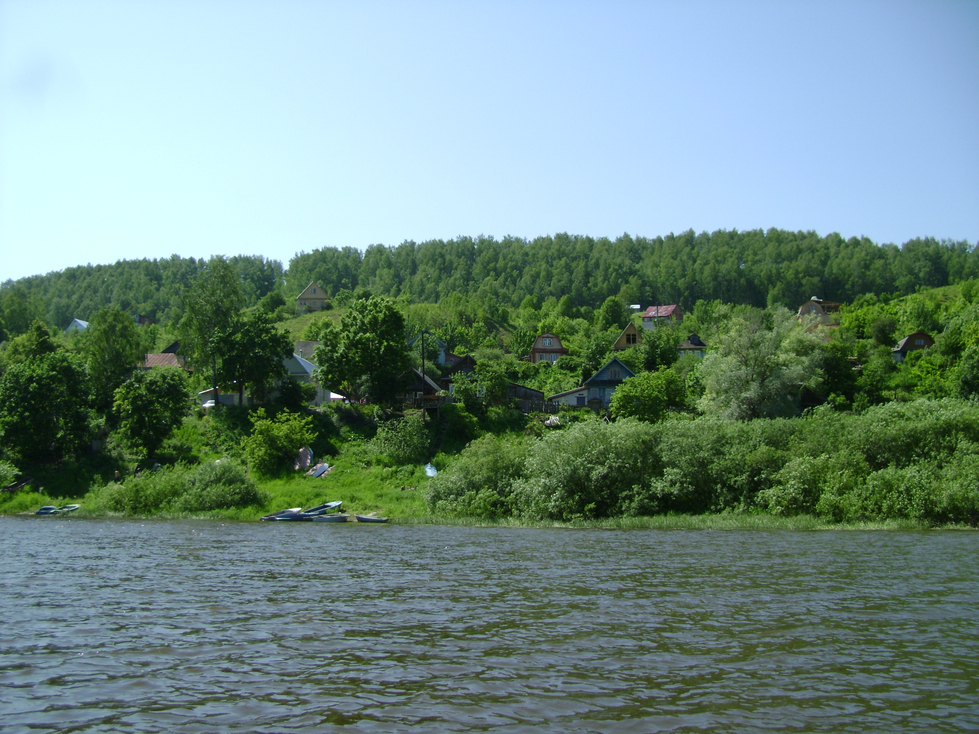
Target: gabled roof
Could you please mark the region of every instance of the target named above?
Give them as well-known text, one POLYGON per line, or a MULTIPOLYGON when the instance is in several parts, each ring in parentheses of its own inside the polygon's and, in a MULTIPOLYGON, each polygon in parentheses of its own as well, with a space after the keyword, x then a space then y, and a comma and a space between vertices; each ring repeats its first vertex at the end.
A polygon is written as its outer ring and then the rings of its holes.
POLYGON ((546 400, 553 400, 557 398, 561 398, 578 393, 587 392, 587 387, 583 385, 566 391, 549 396, 546 400))
POLYGON ((293 354, 283 358, 283 363, 290 375, 290 376, 303 375, 312 376, 316 366, 308 360, 297 354, 293 354))
POLYGON ((316 348, 321 345, 322 342, 318 341, 304 340, 295 341, 293 353, 303 358, 310 362, 316 348))
POLYGON ((441 391, 441 387, 427 375, 423 375, 418 369, 412 368, 408 374, 413 375, 413 382, 407 386, 407 390, 416 390, 423 385, 426 387, 431 389, 435 392, 441 391))
POLYGON ((922 338, 926 341, 922 346, 926 347, 934 345, 934 340, 928 333, 921 331, 917 331, 903 338, 892 351, 895 352, 902 352, 911 350, 922 347, 914 344, 913 339, 918 338, 922 338))
POLYGON ((623 371, 623 375, 622 380, 635 376, 635 374, 627 365, 617 358, 613 358, 582 383, 586 386, 588 385, 593 381, 608 379, 600 376, 608 369, 615 365, 619 366, 623 371))
POLYGON ((566 350, 558 336, 552 333, 548 332, 538 335, 536 338, 532 350, 545 350, 551 352, 555 351, 566 350), (543 341, 546 337, 555 340, 551 346, 544 346, 543 341))
POLYGON ((427 329, 423 329, 408 341, 408 345, 409 347, 413 346, 418 339, 423 335, 428 335, 435 339, 438 347, 445 352, 448 349, 447 344, 437 336, 427 329))
POLYGON ((642 318, 665 318, 678 315, 679 307, 676 303, 671 305, 657 306, 650 306, 642 313, 642 318))
POLYGON ((176 354, 171 352, 158 353, 146 354, 142 367, 148 369, 156 367, 168 367, 172 366, 186 369, 185 361, 176 354))
POLYGON ((297 297, 297 299, 316 300, 327 300, 327 295, 320 285, 314 281, 309 284, 297 297), (316 293, 312 293, 313 289, 315 289, 316 293))
POLYGON ((470 372, 474 370, 476 363, 475 358, 471 355, 463 355, 465 356, 458 357, 456 362, 443 374, 443 379, 450 377, 455 374, 461 372, 470 372))
POLYGON ((678 349, 683 350, 690 350, 703 349, 707 348, 706 343, 696 334, 691 334, 688 339, 683 342, 679 345, 678 349))

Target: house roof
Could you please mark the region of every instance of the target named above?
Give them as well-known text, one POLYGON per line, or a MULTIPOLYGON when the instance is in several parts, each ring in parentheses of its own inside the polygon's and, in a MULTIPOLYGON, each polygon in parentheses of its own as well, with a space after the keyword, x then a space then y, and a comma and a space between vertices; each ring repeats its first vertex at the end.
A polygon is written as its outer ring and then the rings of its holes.
POLYGON ((295 342, 294 347, 294 353, 310 362, 316 348, 321 345, 320 341, 300 340, 295 342))
POLYGON ((642 318, 664 318, 674 316, 680 310, 678 304, 671 304, 673 305, 654 306, 650 306, 642 313, 642 318))
POLYGON ((537 336, 531 351, 538 351, 542 350, 550 352, 563 350, 567 351, 560 339, 557 335, 548 332, 537 336), (549 337, 555 341, 551 346, 544 346, 542 340, 549 337))
POLYGON ((293 354, 283 358, 283 363, 286 367, 290 375, 306 375, 311 376, 316 367, 313 363, 297 354, 293 354))
POLYGON ((613 358, 599 369, 590 377, 583 382, 585 386, 589 385, 592 381, 600 381, 606 379, 605 377, 598 377, 614 364, 617 364, 623 371, 624 379, 635 376, 635 374, 627 365, 617 358, 613 358))
POLYGON ((549 396, 546 400, 552 400, 572 395, 576 393, 583 393, 587 392, 587 386, 579 386, 579 387, 566 391, 549 396))
POLYGON ((525 393, 532 393, 535 395, 539 395, 542 400, 544 397, 544 393, 541 391, 521 385, 515 382, 508 382, 508 390, 516 390, 525 391, 525 393))
POLYGON ((678 348, 682 350, 686 349, 690 350, 703 349, 707 347, 706 343, 696 334, 691 334, 688 339, 681 343, 678 348))
POLYGON ((320 285, 315 281, 313 281, 297 296, 297 300, 301 298, 308 300, 327 300, 327 295, 320 285), (310 290, 316 287, 317 291, 314 295, 310 290))
POLYGON ((414 382, 408 386, 408 390, 417 390, 422 384, 424 378, 424 385, 432 389, 436 392, 443 389, 426 374, 424 377, 418 369, 413 368, 409 373, 414 375, 414 382))
POLYGON ((911 340, 915 338, 923 338, 927 341, 923 346, 932 346, 934 342, 933 338, 925 332, 921 331, 917 331, 903 338, 892 351, 895 352, 901 352, 911 350, 916 346, 911 340))
POLYGON ((186 369, 185 361, 176 354, 171 352, 146 354, 142 367, 148 369, 158 367, 168 367, 172 366, 186 369))

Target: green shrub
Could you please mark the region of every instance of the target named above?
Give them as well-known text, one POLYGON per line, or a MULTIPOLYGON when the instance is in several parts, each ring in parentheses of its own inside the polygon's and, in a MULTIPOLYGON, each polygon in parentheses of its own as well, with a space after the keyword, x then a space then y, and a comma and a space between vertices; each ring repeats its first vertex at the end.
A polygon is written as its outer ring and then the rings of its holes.
POLYGON ((936 479, 930 516, 935 522, 968 524, 974 526, 979 525, 979 445, 970 442, 962 441, 951 460, 944 464, 940 474, 936 479))
POLYGON ((630 418, 610 424, 595 421, 578 423, 566 429, 549 434, 532 445, 527 458, 525 475, 514 483, 514 496, 516 508, 520 514, 530 518, 565 520, 608 517, 613 515, 636 512, 637 504, 635 498, 650 481, 658 467, 657 444, 658 436, 653 427, 630 418))
POLYGON ((522 439, 501 439, 489 434, 470 443, 452 464, 431 480, 426 491, 425 499, 431 511, 485 518, 497 518, 512 515, 514 511, 513 496, 513 483, 523 475, 527 442, 522 439))
POLYGON ((206 463, 187 475, 184 492, 172 505, 173 509, 190 512, 194 512, 241 507, 264 504, 264 497, 253 480, 249 479, 245 467, 230 460, 220 460, 206 463))
POLYGON ((181 465, 143 472, 137 477, 128 478, 124 481, 94 488, 86 499, 86 504, 90 510, 137 515, 149 515, 161 512, 196 512, 264 504, 264 498, 254 481, 248 478, 244 467, 230 460, 223 460, 192 467, 181 465))
POLYGON ((0 494, 0 513, 9 514, 13 514, 29 512, 33 512, 43 506, 56 503, 47 495, 39 492, 22 490, 16 492, 0 494))
POLYGON ((394 465, 400 465, 425 462, 428 458, 430 440, 428 431, 421 414, 413 414, 403 418, 389 421, 378 426, 377 434, 371 442, 371 449, 378 463, 384 464, 386 460, 394 465))
POLYGON ((474 439, 479 435, 479 426, 478 419, 470 413, 459 403, 448 403, 440 408, 440 418, 443 424, 442 429, 447 443, 464 446, 474 439))
POLYGON ((0 461, 0 487, 9 485, 16 481, 17 478, 20 473, 16 466, 7 461, 0 461))
POLYGON ((300 449, 310 445, 315 437, 312 427, 312 417, 283 411, 271 420, 267 418, 264 409, 259 409, 252 417, 253 426, 251 434, 243 442, 243 453, 250 468, 257 474, 268 477, 281 473, 290 469, 300 449))
POLYGON ((851 450, 844 450, 834 454, 823 453, 818 456, 797 456, 788 461, 773 479, 772 485, 758 493, 758 504, 776 515, 819 514, 823 516, 840 517, 850 513, 848 497, 861 486, 869 473, 869 468, 861 455, 851 450))

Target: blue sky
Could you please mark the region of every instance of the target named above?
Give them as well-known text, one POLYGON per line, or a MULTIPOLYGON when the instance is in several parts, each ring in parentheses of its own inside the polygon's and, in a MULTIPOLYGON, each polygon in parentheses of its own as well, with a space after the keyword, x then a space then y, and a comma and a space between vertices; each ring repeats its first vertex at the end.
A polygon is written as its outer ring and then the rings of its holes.
POLYGON ((532 237, 560 232, 608 237, 776 227, 898 243, 921 235, 979 242, 979 2, 505 2, 301 2, 294 0, 180 1, 0 0, 0 280, 122 259, 257 254, 288 263, 293 254, 326 246, 366 246, 469 235, 532 237))

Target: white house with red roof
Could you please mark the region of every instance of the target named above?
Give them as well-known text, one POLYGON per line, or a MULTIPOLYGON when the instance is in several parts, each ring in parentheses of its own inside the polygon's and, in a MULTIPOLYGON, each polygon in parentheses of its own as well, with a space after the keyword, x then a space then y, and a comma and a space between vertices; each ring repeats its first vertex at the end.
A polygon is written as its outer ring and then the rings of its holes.
POLYGON ((671 321, 676 324, 681 323, 683 317, 682 310, 679 305, 674 304, 670 305, 664 305, 650 306, 642 313, 642 325, 644 330, 652 330, 665 323, 671 321))

